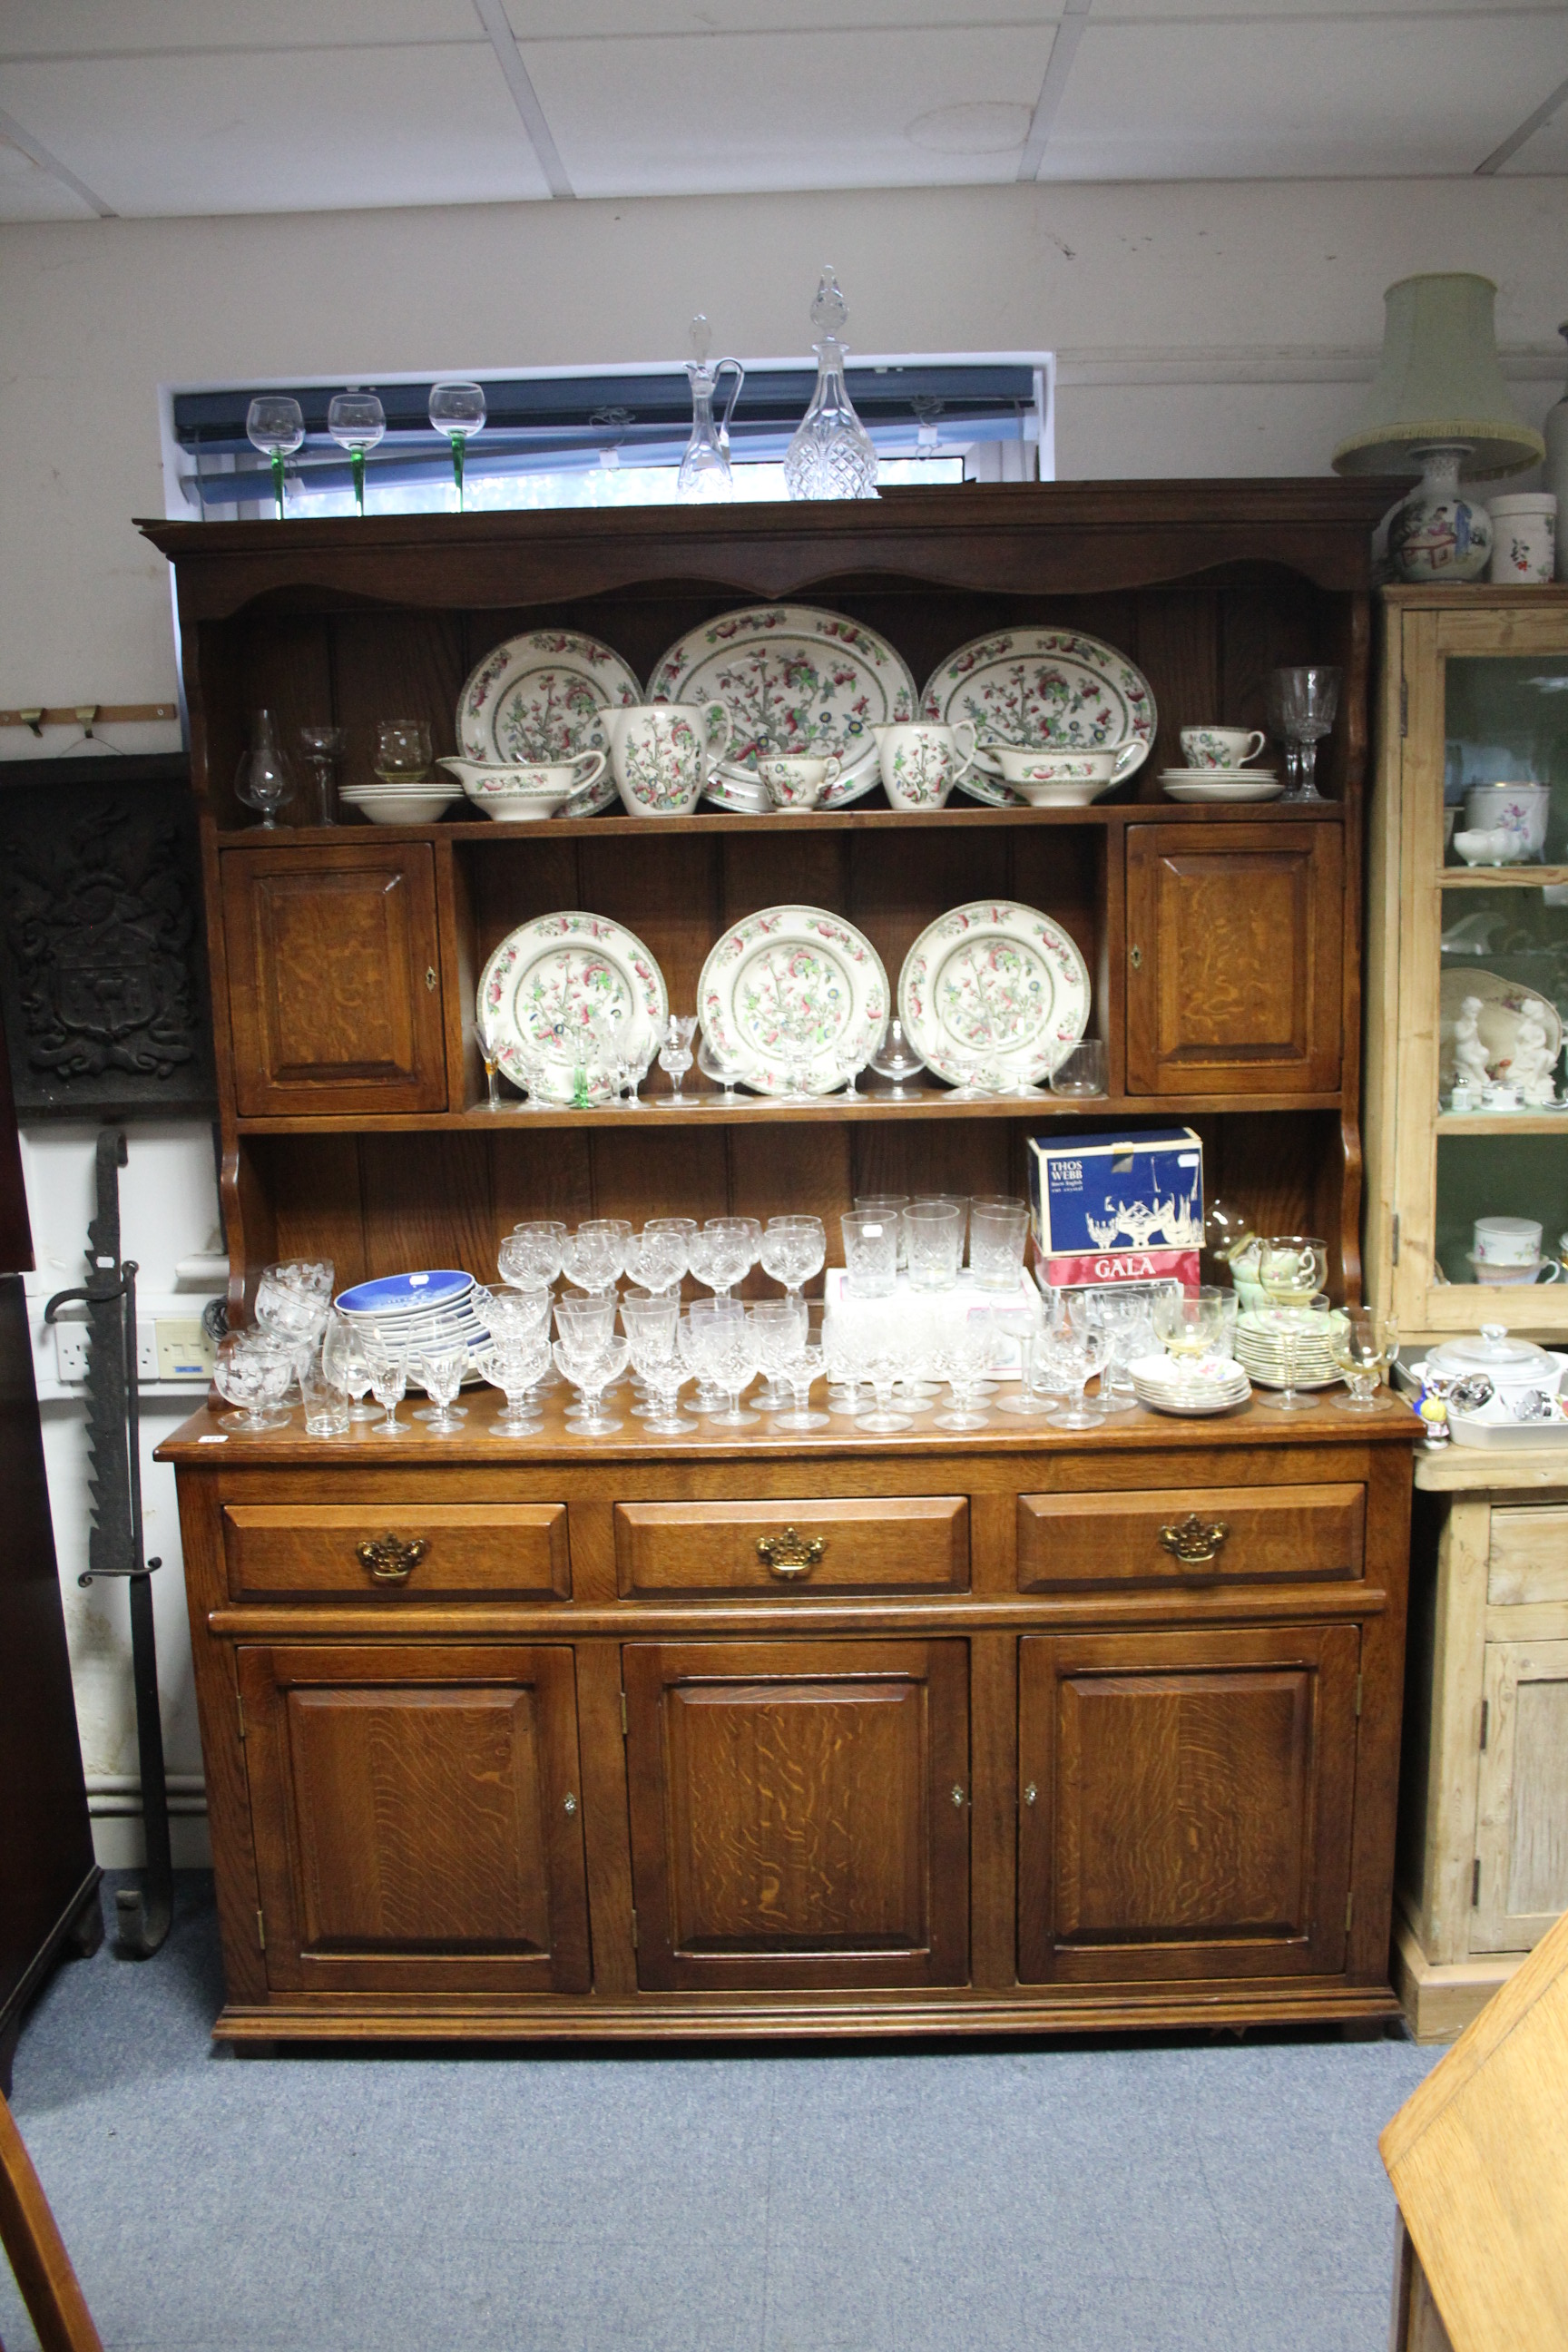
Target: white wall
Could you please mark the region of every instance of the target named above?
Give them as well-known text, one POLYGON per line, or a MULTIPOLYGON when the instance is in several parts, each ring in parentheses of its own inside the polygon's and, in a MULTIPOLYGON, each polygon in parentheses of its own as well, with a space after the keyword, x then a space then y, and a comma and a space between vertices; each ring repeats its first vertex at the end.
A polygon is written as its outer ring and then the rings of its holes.
MULTIPOLYGON (((0 230, 0 707, 172 700, 176 684, 166 568, 130 520, 163 512, 158 384, 602 362, 679 357, 688 317, 706 310, 722 350, 805 352, 817 267, 834 260, 852 308, 851 343, 864 352, 1054 348, 1061 357, 1056 457, 1060 477, 1317 473, 1354 416, 1381 333, 1383 288, 1413 269, 1477 268, 1499 281, 1498 326, 1521 412, 1537 422, 1563 381, 1555 327, 1568 310, 1568 180, 1495 180, 1015 187, 8 226, 0 230)), ((85 1527, 76 1408, 49 1406, 50 1461, 89 1769, 101 1780, 134 1769, 123 1624, 110 1596, 76 1591, 85 1527)), ((204 1246, 213 1214, 209 1136, 192 1129, 153 1146, 133 1129, 124 1247, 150 1266, 204 1246)), ((197 1768, 171 1498, 158 1473, 152 1492, 164 1559, 159 1613, 172 1769, 197 1768)), ((89 1201, 89 1143, 59 1139, 35 1155, 35 1213, 75 1265, 89 1201)), ((108 730, 125 750, 173 746, 174 730, 108 730)), ((37 754, 31 737, 0 730, 0 757, 37 754)))

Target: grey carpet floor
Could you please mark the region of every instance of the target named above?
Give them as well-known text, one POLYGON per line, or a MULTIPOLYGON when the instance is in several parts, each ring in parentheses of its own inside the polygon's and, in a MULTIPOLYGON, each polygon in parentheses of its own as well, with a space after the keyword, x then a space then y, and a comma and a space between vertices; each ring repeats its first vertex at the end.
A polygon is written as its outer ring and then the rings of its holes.
MULTIPOLYGON (((890 2048, 286 2055, 272 2064, 213 2054, 207 2031, 222 1995, 209 1879, 185 1874, 171 1942, 145 1965, 100 1957, 59 1969, 24 2023, 13 2100, 109 2352, 1384 2352, 1394 2211, 1375 2136, 1438 2054, 1394 2039, 1350 2043, 1332 2037, 890 2048)), ((16 2352, 37 2343, 0 2263, 0 2340, 16 2352)))

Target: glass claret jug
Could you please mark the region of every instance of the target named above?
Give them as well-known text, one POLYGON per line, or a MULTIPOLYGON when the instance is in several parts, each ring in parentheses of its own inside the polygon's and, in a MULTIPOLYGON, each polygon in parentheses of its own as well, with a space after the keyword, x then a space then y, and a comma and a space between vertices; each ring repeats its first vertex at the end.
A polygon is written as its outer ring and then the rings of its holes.
POLYGON ((726 502, 734 497, 730 457, 729 428, 744 379, 744 366, 731 356, 708 365, 711 332, 706 317, 700 314, 689 323, 689 341, 693 358, 686 366, 691 391, 693 415, 691 435, 678 476, 678 495, 688 502, 726 502), (713 404, 719 378, 724 370, 733 370, 733 382, 721 421, 715 422, 713 404))
POLYGON ((878 453, 850 403, 844 374, 845 350, 841 338, 849 315, 831 265, 826 264, 810 315, 821 339, 814 346, 820 363, 814 396, 784 457, 784 468, 786 488, 791 499, 836 499, 877 498, 878 453))

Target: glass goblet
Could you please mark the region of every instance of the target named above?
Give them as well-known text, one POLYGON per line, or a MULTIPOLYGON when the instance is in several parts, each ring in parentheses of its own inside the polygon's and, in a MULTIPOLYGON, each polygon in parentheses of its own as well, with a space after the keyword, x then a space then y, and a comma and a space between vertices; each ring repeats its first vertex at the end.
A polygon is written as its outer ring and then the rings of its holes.
POLYGON ((1215 1287, 1205 1286, 1163 1292, 1153 1300, 1152 1318, 1156 1337, 1179 1365, 1192 1366, 1222 1346, 1228 1295, 1215 1287))
POLYGON ((784 1363, 805 1343, 809 1322, 805 1299, 788 1297, 758 1301, 750 1310, 760 1370, 764 1375, 763 1385, 752 1401, 762 1412, 777 1412, 784 1410, 790 1401, 784 1391, 784 1363))
POLYGON ((285 519, 285 458, 301 447, 305 438, 305 424, 300 402, 289 396, 269 394, 258 396, 249 403, 247 417, 247 436, 255 447, 268 457, 278 520, 285 519))
POLYGON ((466 1416, 461 1409, 454 1410, 455 1401, 471 1360, 467 1342, 428 1345, 411 1360, 410 1370, 431 1401, 430 1408, 416 1413, 433 1435, 461 1434, 461 1422, 466 1416))
POLYGON ((620 1380, 627 1367, 629 1353, 626 1339, 612 1333, 607 1339, 582 1341, 565 1337, 557 1340, 553 1352, 557 1370, 579 1391, 579 1405, 565 1415, 566 1426, 578 1434, 595 1436, 614 1433, 625 1426, 619 1419, 605 1414, 602 1408, 603 1392, 620 1380))
POLYGON ((952 1399, 949 1412, 936 1416, 936 1427, 970 1432, 988 1426, 985 1413, 975 1409, 979 1391, 994 1357, 995 1335, 990 1309, 972 1308, 964 1321, 953 1327, 939 1342, 931 1360, 932 1370, 949 1385, 952 1399))
POLYGON ((281 1404, 294 1376, 293 1354, 253 1330, 229 1333, 218 1344, 215 1362, 214 1383, 227 1402, 242 1409, 224 1418, 224 1427, 240 1433, 255 1434, 281 1426, 290 1418, 281 1404))
POLYGON ((815 1215, 802 1214, 770 1217, 761 1234, 760 1261, 763 1273, 784 1285, 787 1297, 798 1300, 803 1297, 803 1285, 824 1268, 827 1240, 823 1221, 815 1215))
POLYGON ((1310 666, 1282 668, 1271 673, 1268 715, 1292 751, 1293 782, 1281 801, 1298 803, 1321 801, 1315 782, 1317 743, 1331 732, 1337 712, 1342 673, 1337 667, 1310 666))
POLYGON ((330 400, 326 422, 331 438, 349 453, 355 505, 362 520, 364 513, 364 458, 368 451, 378 446, 385 434, 386 423, 384 406, 375 394, 351 387, 330 400))
POLYGON ((713 1375, 727 1399, 725 1410, 710 1416, 713 1427, 730 1429, 756 1426, 761 1415, 742 1406, 741 1397, 758 1374, 760 1358, 753 1319, 741 1302, 715 1302, 733 1307, 734 1313, 715 1318, 711 1342, 713 1375))
POLYGON ((475 1361, 488 1381, 503 1391, 507 1407, 492 1424, 493 1434, 510 1437, 535 1433, 542 1425, 541 1417, 529 1400, 550 1369, 551 1352, 548 1339, 542 1334, 531 1339, 510 1332, 479 1353, 475 1361))
POLYGON ((696 1230, 693 1220, 651 1221, 626 1243, 623 1267, 632 1281, 657 1295, 674 1290, 689 1268, 690 1235, 696 1230))
POLYGON ((370 1392, 371 1373, 359 1328, 349 1318, 333 1311, 329 1317, 321 1339, 321 1361, 326 1377, 350 1399, 350 1422, 363 1423, 378 1419, 377 1408, 364 1401, 370 1392))
POLYGON ((861 1367, 872 1388, 874 1402, 871 1412, 857 1416, 855 1426, 869 1434, 894 1434, 911 1426, 910 1415, 893 1410, 894 1390, 908 1369, 910 1352, 906 1324, 895 1308, 864 1315, 859 1318, 867 1345, 861 1367))
POLYGON ((300 728, 299 740, 314 779, 317 822, 323 825, 333 825, 337 821, 334 787, 335 771, 347 747, 347 730, 340 726, 310 725, 300 728))
POLYGON ((1338 1409, 1363 1412, 1377 1410, 1377 1391, 1398 1344, 1397 1326, 1393 1317, 1383 1317, 1365 1307, 1348 1307, 1331 1320, 1329 1342, 1332 1360, 1346 1380, 1349 1394, 1332 1400, 1338 1409))
POLYGON ((682 1092, 683 1082, 693 1063, 692 1041, 697 1026, 697 1015, 680 1016, 672 1014, 668 1017, 666 1027, 657 1057, 660 1067, 671 1080, 671 1090, 667 1101, 672 1104, 682 1104, 687 1100, 682 1092))
POLYGON ((1280 1312, 1278 1326, 1282 1387, 1261 1400, 1268 1407, 1284 1412, 1310 1409, 1311 1398, 1297 1396, 1295 1389, 1302 1313, 1310 1308, 1326 1278, 1327 1254, 1325 1243, 1314 1237, 1294 1235, 1260 1238, 1258 1255, 1258 1280, 1266 1296, 1280 1312))
POLYGON ((377 1437, 398 1438, 409 1433, 409 1425, 397 1421, 396 1409, 407 1391, 408 1361, 405 1351, 377 1334, 365 1342, 373 1392, 385 1417, 376 1432, 377 1437))
POLYGON ((726 1105, 738 1102, 737 1082, 745 1064, 742 1058, 730 1054, 704 1034, 697 1050, 697 1066, 701 1073, 722 1087, 722 1100, 726 1105))
POLYGON ((445 435, 450 443, 458 513, 464 511, 464 464, 467 440, 482 430, 488 415, 484 392, 479 384, 465 381, 445 380, 433 385, 426 408, 433 429, 445 435))
POLYGON ((691 1375, 679 1352, 679 1298, 672 1292, 663 1295, 628 1297, 621 1304, 631 1362, 635 1372, 653 1394, 656 1406, 643 1416, 647 1433, 658 1435, 689 1433, 697 1430, 698 1423, 678 1412, 679 1390, 691 1375))
POLYGON ((911 1045, 898 1014, 890 1015, 869 1056, 868 1066, 879 1076, 889 1079, 892 1095, 902 1097, 909 1082, 923 1069, 925 1065, 911 1045))
POLYGON ((830 1414, 809 1407, 810 1388, 826 1370, 825 1350, 821 1345, 805 1344, 779 1368, 783 1378, 792 1393, 792 1410, 778 1416, 774 1425, 780 1429, 802 1432, 830 1425, 830 1414))
POLYGON ((733 1283, 743 1279, 758 1265, 762 1243, 762 1228, 757 1219, 741 1216, 723 1216, 707 1221, 703 1233, 713 1237, 712 1263, 717 1297, 728 1297, 733 1283))
POLYGON ((234 785, 236 799, 259 812, 264 830, 277 826, 279 813, 294 796, 295 783, 291 764, 281 744, 273 711, 264 707, 251 715, 247 745, 238 762, 234 785))
POLYGON ((562 1269, 567 1280, 578 1288, 603 1296, 610 1291, 625 1267, 626 1244, 631 1230, 619 1220, 584 1220, 564 1244, 562 1252, 562 1269))
POLYGON ((502 1241, 498 1258, 498 1270, 508 1286, 526 1292, 547 1287, 561 1275, 563 1250, 570 1234, 567 1226, 559 1220, 542 1219, 521 1222, 502 1241))

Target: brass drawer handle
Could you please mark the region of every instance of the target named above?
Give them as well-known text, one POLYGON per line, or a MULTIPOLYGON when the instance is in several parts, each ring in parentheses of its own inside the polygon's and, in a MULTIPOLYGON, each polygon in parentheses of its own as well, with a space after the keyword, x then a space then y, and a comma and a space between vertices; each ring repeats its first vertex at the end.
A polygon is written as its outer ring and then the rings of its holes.
POLYGON ((1221 1521, 1203 1522, 1192 1511, 1184 1521, 1165 1525, 1159 1531, 1159 1542, 1184 1566, 1202 1566, 1215 1561, 1229 1533, 1227 1523, 1221 1521))
POLYGON ((755 1544, 756 1553, 772 1573, 782 1580, 792 1580, 805 1577, 823 1559, 826 1540, 821 1537, 802 1538, 791 1525, 780 1535, 758 1538, 755 1544))
POLYGON ((356 1556, 376 1582, 387 1583, 405 1581, 413 1570, 426 1554, 427 1541, 421 1538, 404 1539, 388 1533, 378 1538, 365 1538, 356 1545, 356 1556))

